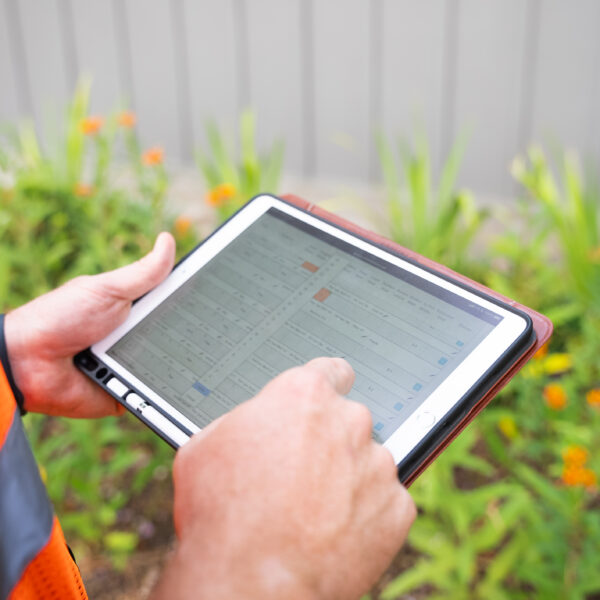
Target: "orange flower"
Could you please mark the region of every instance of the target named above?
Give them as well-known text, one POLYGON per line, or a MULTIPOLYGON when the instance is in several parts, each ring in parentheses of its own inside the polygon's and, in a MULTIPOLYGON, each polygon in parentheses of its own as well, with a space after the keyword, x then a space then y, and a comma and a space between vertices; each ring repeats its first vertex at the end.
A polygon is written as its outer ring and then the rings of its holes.
POLYGON ((569 467, 582 467, 586 464, 588 457, 588 451, 581 446, 576 445, 572 445, 567 448, 563 454, 563 458, 566 466, 569 467))
POLYGON ((600 388, 595 388, 588 391, 586 395, 586 400, 589 405, 595 408, 600 408, 600 388))
POLYGON ((571 487, 580 486, 591 488, 597 486, 597 477, 593 470, 580 466, 566 466, 563 471, 561 478, 566 485, 571 487))
POLYGON ((600 245, 599 247, 593 248, 589 253, 589 257, 592 262, 600 262, 600 245))
POLYGON ((164 150, 159 147, 152 147, 145 152, 142 157, 142 161, 144 165, 149 166, 154 166, 162 164, 164 159, 164 150))
POLYGON ((594 471, 588 468, 583 468, 580 477, 580 484, 588 488, 596 487, 597 483, 597 477, 594 471))
POLYGON ((92 186, 82 183, 77 183, 73 190, 74 195, 80 197, 88 197, 92 195, 94 190, 92 186))
POLYGON ((228 200, 232 198, 236 195, 236 187, 228 183, 224 183, 217 186, 208 192, 206 196, 206 200, 208 204, 214 207, 222 206, 228 200))
POLYGON ((554 410, 560 410, 564 409, 567 403, 567 396, 563 387, 559 384, 549 384, 543 388, 543 395, 548 407, 554 410))
POLYGON ((136 116, 134 112, 130 111, 124 111, 119 114, 118 119, 118 125, 124 128, 130 129, 134 127, 136 123, 136 116))
POLYGON ((175 220, 174 227, 175 233, 177 237, 181 238, 185 237, 188 233, 190 229, 192 224, 190 219, 184 216, 180 216, 175 220))
POLYGON ((533 357, 533 359, 539 360, 545 358, 548 353, 549 342, 545 342, 536 352, 533 357))
POLYGON ((90 116, 81 120, 80 126, 82 133, 86 135, 96 135, 102 127, 103 123, 103 119, 98 116, 90 116))

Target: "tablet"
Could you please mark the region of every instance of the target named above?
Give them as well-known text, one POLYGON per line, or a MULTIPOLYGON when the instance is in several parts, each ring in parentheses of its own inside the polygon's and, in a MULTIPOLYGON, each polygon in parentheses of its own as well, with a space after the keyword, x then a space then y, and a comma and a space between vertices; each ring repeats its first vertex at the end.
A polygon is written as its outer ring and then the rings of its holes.
POLYGON ((264 194, 253 199, 177 265, 164 282, 136 302, 124 324, 75 359, 79 367, 176 448, 212 421, 256 394, 266 383, 284 370, 320 356, 343 356, 353 367, 357 377, 348 397, 369 407, 373 420, 373 437, 389 449, 401 471, 442 436, 451 434, 451 423, 458 423, 481 397, 532 343, 532 322, 527 314, 428 269, 276 197, 264 194))

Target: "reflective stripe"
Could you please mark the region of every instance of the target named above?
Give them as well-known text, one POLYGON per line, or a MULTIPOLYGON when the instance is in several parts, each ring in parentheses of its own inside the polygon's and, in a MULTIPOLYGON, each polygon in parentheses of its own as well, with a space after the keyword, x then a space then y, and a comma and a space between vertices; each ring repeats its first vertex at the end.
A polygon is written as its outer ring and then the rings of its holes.
POLYGON ((16 410, 16 403, 13 397, 11 389, 1 364, 0 365, 0 449, 2 446, 14 417, 16 410))
MULTIPOLYGON (((51 533, 53 521, 53 511, 40 477, 38 468, 25 435, 20 417, 15 414, 3 445, 0 449, 0 599, 5 599, 11 590, 17 583, 29 563, 47 543, 51 533)), ((0 398, 0 402, 6 402, 5 398, 0 398)))

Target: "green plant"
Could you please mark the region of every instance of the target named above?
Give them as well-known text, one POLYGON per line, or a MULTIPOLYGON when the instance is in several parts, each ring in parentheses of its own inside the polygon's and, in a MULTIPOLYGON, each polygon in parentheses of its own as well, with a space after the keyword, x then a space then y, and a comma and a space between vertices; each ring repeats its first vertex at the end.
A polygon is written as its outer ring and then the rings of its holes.
POLYGON ((72 544, 82 549, 82 543, 98 551, 106 551, 116 567, 123 567, 125 557, 137 546, 137 531, 122 530, 129 524, 119 522, 119 514, 133 497, 141 492, 156 474, 170 468, 174 452, 150 431, 132 419, 120 420, 109 418, 98 420, 75 420, 51 418, 38 415, 28 415, 26 422, 28 435, 46 482, 48 493, 60 516, 61 524, 72 544))
MULTIPOLYGON (((563 598, 584 599, 600 589, 596 558, 600 547, 600 514, 594 509, 598 493, 580 486, 573 487, 560 483, 562 460, 556 450, 556 436, 541 433, 548 424, 548 414, 537 429, 539 440, 536 448, 518 425, 515 430, 498 426, 499 422, 515 413, 504 407, 486 412, 483 428, 479 422, 462 433, 410 490, 421 512, 409 535, 408 544, 419 553, 417 560, 382 591, 380 598, 405 598, 404 594, 427 589, 427 598, 454 599, 563 598), (542 470, 545 461, 550 461, 550 468, 542 470)), ((590 445, 589 428, 578 432, 590 445)))
MULTIPOLYGON (((17 306, 81 274, 92 274, 114 268, 137 259, 150 250, 158 230, 173 228, 179 243, 179 253, 185 252, 198 242, 191 223, 180 219, 174 221, 164 212, 168 191, 168 176, 163 164, 162 150, 155 148, 143 153, 137 140, 132 113, 121 112, 102 117, 89 115, 90 84, 81 82, 67 110, 61 137, 41 145, 32 123, 25 122, 0 140, 0 308, 4 310, 17 306), (130 185, 115 185, 115 174, 123 168, 116 159, 118 145, 124 142, 127 150, 130 185)), ((71 543, 105 549, 116 565, 123 566, 127 555, 136 546, 137 532, 126 530, 117 517, 129 501, 150 482, 157 467, 168 470, 173 452, 153 434, 141 426, 134 426, 131 419, 78 421, 28 415, 25 420, 37 459, 46 476, 48 491, 71 543)))
POLYGON ((577 156, 567 151, 561 156, 560 167, 562 182, 558 182, 554 171, 540 148, 532 147, 528 153, 527 158, 517 157, 512 166, 512 174, 524 187, 530 199, 541 209, 536 230, 547 233, 548 244, 558 243, 560 250, 561 275, 569 292, 572 305, 571 312, 582 314, 597 313, 600 306, 600 193, 596 177, 590 172, 583 176, 577 156))
POLYGON ((497 469, 487 460, 474 451, 480 440, 476 429, 470 426, 429 469, 411 490, 417 504, 422 511, 409 534, 409 544, 421 554, 416 563, 395 579, 382 593, 381 598, 399 598, 403 594, 424 587, 433 588, 426 598, 463 599, 492 599, 509 597, 508 582, 527 545, 527 535, 521 528, 523 514, 528 504, 528 494, 515 483, 499 480, 497 469))
POLYGON ((419 253, 463 272, 473 267, 473 261, 468 259, 468 251, 473 240, 486 218, 487 212, 476 207, 472 194, 466 190, 456 191, 456 182, 465 146, 465 138, 460 138, 452 148, 444 165, 438 183, 434 182, 428 145, 424 137, 418 135, 413 149, 402 140, 399 144, 400 161, 396 160, 391 147, 384 136, 380 134, 376 140, 386 188, 387 234, 395 241, 419 253))
MULTIPOLYGON (((140 167, 138 193, 111 185, 111 170, 117 139, 117 115, 109 116, 106 121, 87 115, 89 100, 89 85, 83 84, 78 87, 67 113, 63 139, 54 154, 44 153, 31 123, 22 124, 15 135, 3 144, 0 153, 0 169, 11 183, 0 188, 0 275, 0 297, 3 309, 15 306, 58 285, 79 274, 94 273, 116 267, 140 257, 151 248, 155 233, 167 223, 162 210, 166 181, 161 165, 140 167)), ((139 155, 136 160, 136 170, 141 163, 139 155)))
POLYGON ((207 126, 208 143, 211 159, 202 151, 197 151, 197 162, 208 188, 207 201, 216 211, 219 221, 223 221, 233 214, 246 202, 259 193, 276 193, 283 163, 284 147, 282 141, 277 141, 264 156, 259 156, 256 147, 256 117, 252 111, 245 109, 240 118, 239 140, 240 148, 240 159, 238 163, 214 122, 209 122, 207 126))

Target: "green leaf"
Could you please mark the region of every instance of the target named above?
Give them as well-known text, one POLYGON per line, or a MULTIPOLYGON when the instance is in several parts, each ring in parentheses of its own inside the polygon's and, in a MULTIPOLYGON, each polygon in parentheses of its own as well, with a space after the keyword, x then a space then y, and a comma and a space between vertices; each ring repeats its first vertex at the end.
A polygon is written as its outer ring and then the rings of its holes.
POLYGON ((120 553, 131 553, 137 546, 139 539, 137 534, 133 532, 123 531, 113 531, 106 534, 103 541, 106 548, 112 551, 120 553))

